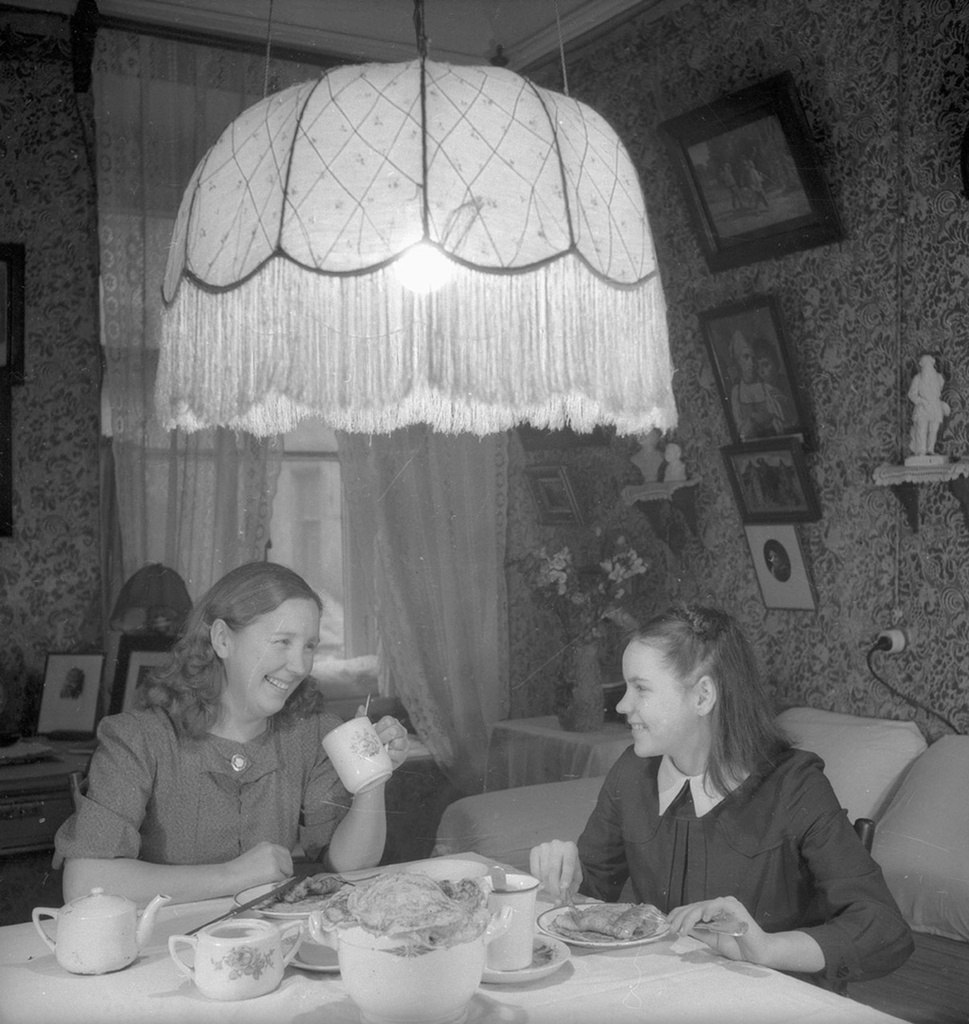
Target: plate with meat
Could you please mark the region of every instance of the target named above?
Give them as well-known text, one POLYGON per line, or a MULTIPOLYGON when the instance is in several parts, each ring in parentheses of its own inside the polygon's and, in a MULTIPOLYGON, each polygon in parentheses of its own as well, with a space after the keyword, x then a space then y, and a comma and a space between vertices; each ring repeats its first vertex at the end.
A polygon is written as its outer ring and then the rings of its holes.
MULTIPOLYGON (((362 871, 341 873, 321 873, 305 877, 275 900, 267 899, 266 903, 255 905, 252 910, 266 917, 282 920, 304 920, 309 913, 322 909, 330 899, 357 882, 374 877, 374 871, 362 871)), ((279 883, 266 883, 250 887, 236 894, 234 898, 236 905, 241 905, 259 897, 263 893, 270 894, 279 883)))
POLYGON ((538 925, 545 933, 574 946, 597 948, 614 948, 638 945, 655 941, 664 937, 671 930, 667 918, 656 907, 648 904, 612 903, 589 903, 575 907, 559 906, 544 912, 538 918, 538 925))

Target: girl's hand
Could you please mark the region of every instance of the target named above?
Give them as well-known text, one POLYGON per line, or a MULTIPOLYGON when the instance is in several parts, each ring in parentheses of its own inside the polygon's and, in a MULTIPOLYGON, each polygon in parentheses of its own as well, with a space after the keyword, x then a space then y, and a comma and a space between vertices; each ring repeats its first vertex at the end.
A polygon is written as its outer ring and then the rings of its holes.
POLYGON ((576 843, 569 841, 554 840, 533 847, 530 852, 530 873, 540 879, 543 888, 554 901, 565 902, 577 891, 582 878, 581 868, 576 843))
POLYGON ((729 896, 694 903, 678 907, 668 914, 671 929, 680 934, 686 934, 703 942, 728 959, 752 962, 763 962, 769 938, 757 924, 740 901, 729 896), (698 927, 707 923, 713 926, 709 929, 698 927))
POLYGON ((409 740, 407 732, 403 725, 395 718, 391 716, 383 716, 375 725, 376 731, 382 743, 387 750, 395 770, 405 761, 409 748, 409 740))

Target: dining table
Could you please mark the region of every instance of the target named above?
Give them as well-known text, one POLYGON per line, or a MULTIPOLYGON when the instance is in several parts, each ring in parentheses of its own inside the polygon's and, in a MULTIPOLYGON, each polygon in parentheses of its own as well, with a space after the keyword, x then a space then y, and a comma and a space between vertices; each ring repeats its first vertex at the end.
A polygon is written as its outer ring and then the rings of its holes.
MULTIPOLYGON (((899 1019, 807 982, 762 966, 725 959, 692 937, 667 934, 644 944, 605 949, 574 946, 553 973, 522 983, 482 982, 469 1003, 465 1024, 641 1024, 650 1021, 674 1024, 896 1024, 899 1019)), ((276 991, 248 1000, 221 1003, 204 997, 174 963, 168 952, 168 936, 186 933, 234 907, 232 897, 163 906, 136 960, 122 970, 98 975, 75 975, 62 968, 31 922, 0 927, 0 1024, 144 1024, 150 1022, 181 1024, 360 1024, 361 1016, 347 994, 338 971, 288 965, 276 991)), ((540 898, 536 910, 537 920, 553 905, 540 898)), ((53 937, 56 921, 47 918, 43 923, 53 937)))

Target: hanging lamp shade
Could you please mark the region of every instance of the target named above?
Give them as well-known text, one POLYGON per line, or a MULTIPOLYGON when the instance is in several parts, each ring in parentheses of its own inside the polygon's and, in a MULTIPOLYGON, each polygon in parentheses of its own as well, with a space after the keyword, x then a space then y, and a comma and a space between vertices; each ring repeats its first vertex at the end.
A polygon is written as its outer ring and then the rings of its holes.
POLYGON ((306 415, 320 416, 332 428, 355 432, 386 432, 418 421, 447 432, 492 433, 526 420, 538 427, 571 427, 581 432, 609 423, 625 434, 676 425, 663 291, 637 173, 619 138, 599 115, 579 102, 540 88, 505 68, 454 66, 422 59, 404 63, 345 66, 265 98, 236 118, 198 165, 179 209, 163 287, 164 311, 155 404, 164 425, 186 430, 225 425, 262 436, 290 430, 306 415), (420 250, 435 252, 448 271, 446 281, 431 289, 404 284, 399 266, 420 250))

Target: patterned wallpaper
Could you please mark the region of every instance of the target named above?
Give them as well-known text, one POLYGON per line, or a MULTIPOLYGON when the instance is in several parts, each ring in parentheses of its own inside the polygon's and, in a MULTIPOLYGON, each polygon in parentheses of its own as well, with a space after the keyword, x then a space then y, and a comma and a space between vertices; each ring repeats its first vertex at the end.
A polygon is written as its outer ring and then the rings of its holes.
MULTIPOLYGON (((920 530, 913 532, 891 490, 873 485, 874 468, 904 458, 909 416, 905 394, 920 351, 941 351, 952 409, 938 448, 953 457, 969 457, 969 304, 969 207, 959 177, 959 142, 969 117, 969 7, 960 0, 744 0, 696 0, 655 22, 631 20, 567 59, 570 94, 596 108, 621 134, 640 170, 666 288, 680 422, 676 434, 691 476, 703 478, 697 492, 699 531, 666 557, 664 586, 674 596, 706 598, 734 610, 757 645, 781 705, 798 704, 906 719, 916 713, 875 684, 864 659, 879 630, 898 625, 908 633, 910 645, 902 655, 875 655, 875 666, 888 683, 920 700, 965 731, 969 726, 964 665, 969 659, 969 529, 959 504, 942 484, 919 488, 920 530), (785 70, 792 72, 845 232, 844 241, 714 274, 706 268, 658 125, 669 118, 785 70), (700 312, 757 294, 776 297, 793 350, 794 371, 806 394, 818 445, 808 464, 822 504, 822 520, 797 528, 817 588, 818 612, 765 609, 742 526, 718 451, 730 438, 699 329, 700 312)), ((512 589, 514 714, 547 712, 548 675, 539 652, 547 626, 519 590, 512 589)), ((535 540, 534 511, 513 480, 512 556, 535 540)), ((562 88, 556 61, 533 72, 542 84, 562 88)), ((578 473, 622 473, 601 459, 586 468, 577 449, 578 473)), ((947 729, 941 720, 918 713, 918 724, 932 737, 947 729)))
POLYGON ((9 695, 6 710, 0 710, 0 725, 19 724, 27 703, 36 702, 47 652, 81 650, 89 639, 96 643, 100 595, 99 438, 99 376, 95 202, 90 151, 93 128, 87 97, 74 95, 65 20, 12 14, 0 18, 0 241, 26 245, 26 383, 12 389, 14 512, 13 538, 0 538, 0 681, 9 695))

